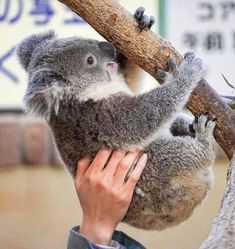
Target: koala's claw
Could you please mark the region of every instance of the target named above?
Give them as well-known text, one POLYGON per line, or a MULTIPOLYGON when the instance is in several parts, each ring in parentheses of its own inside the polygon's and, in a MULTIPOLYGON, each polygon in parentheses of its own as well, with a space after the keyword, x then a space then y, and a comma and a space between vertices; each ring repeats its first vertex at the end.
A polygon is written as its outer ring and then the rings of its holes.
POLYGON ((190 51, 186 52, 184 55, 184 59, 189 58, 195 58, 195 56, 194 52, 190 51))
POLYGON ((212 117, 212 121, 215 122, 218 120, 217 117, 213 116, 212 117))
POLYGON ((134 16, 134 17, 138 23, 138 26, 140 30, 140 32, 144 29, 146 28, 151 29, 152 26, 155 22, 155 18, 152 16, 150 16, 144 15, 145 9, 144 7, 140 7, 135 11, 134 16))
POLYGON ((163 69, 159 67, 155 67, 157 68, 155 69, 157 73, 158 75, 159 73, 159 76, 163 79, 165 79, 167 74, 167 72, 163 69))
POLYGON ((143 15, 141 19, 138 23, 139 24, 140 32, 144 29, 146 28, 151 29, 152 25, 155 23, 155 18, 152 16, 143 15))
POLYGON ((165 79, 167 75, 167 74, 171 73, 169 74, 174 74, 177 70, 177 66, 175 60, 176 59, 172 56, 169 56, 168 61, 168 67, 169 71, 168 69, 169 72, 168 72, 163 69, 159 67, 156 67, 156 71, 162 79, 165 79))
POLYGON ((137 8, 134 14, 134 18, 138 21, 140 21, 145 11, 145 8, 144 7, 140 7, 138 8, 137 8))
POLYGON ((212 135, 213 133, 214 128, 216 123, 214 122, 217 120, 215 116, 210 117, 208 116, 209 114, 208 112, 204 112, 203 114, 196 115, 195 118, 194 122, 193 127, 197 134, 197 137, 206 138, 208 134, 209 135, 212 135))
POLYGON ((184 54, 184 59, 185 63, 190 64, 193 62, 196 57, 194 53, 192 52, 186 52, 188 53, 184 54))
POLYGON ((199 115, 195 115, 194 122, 194 124, 197 124, 199 119, 199 115))
POLYGON ((154 16, 150 16, 149 25, 148 24, 148 29, 152 29, 150 28, 154 25, 155 21, 155 17, 154 16))
POLYGON ((176 65, 175 58, 172 56, 171 55, 168 59, 169 72, 173 72, 176 71, 177 66, 176 65))

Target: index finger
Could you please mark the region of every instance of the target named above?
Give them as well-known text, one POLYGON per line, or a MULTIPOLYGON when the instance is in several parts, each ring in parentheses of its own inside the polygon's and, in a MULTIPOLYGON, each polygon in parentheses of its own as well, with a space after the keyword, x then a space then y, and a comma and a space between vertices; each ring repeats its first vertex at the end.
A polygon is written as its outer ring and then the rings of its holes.
POLYGON ((90 157, 86 157, 78 161, 77 166, 76 174, 75 179, 76 182, 80 181, 83 176, 84 175, 86 171, 89 167, 91 160, 91 158, 90 157))
POLYGON ((88 174, 93 173, 95 174, 96 173, 103 170, 107 162, 111 155, 112 151, 109 149, 100 149, 96 155, 87 171, 88 174))
POLYGON ((143 154, 138 161, 135 168, 134 169, 130 174, 125 184, 124 185, 124 189, 125 187, 127 191, 132 191, 131 193, 132 193, 144 169, 146 165, 147 161, 147 154, 143 154))

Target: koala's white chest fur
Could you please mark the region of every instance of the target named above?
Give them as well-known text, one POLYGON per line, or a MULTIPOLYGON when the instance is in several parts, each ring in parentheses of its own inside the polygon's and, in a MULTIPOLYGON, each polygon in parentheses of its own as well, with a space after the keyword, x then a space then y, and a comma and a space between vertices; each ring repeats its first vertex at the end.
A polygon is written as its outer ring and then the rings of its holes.
POLYGON ((109 98, 111 95, 119 93, 124 93, 131 96, 134 96, 133 92, 130 90, 126 83, 121 75, 116 75, 112 77, 112 81, 107 81, 109 82, 103 81, 105 82, 99 82, 99 84, 95 84, 87 88, 79 97, 80 100, 82 101, 86 101, 90 99, 97 101, 102 99, 109 98))

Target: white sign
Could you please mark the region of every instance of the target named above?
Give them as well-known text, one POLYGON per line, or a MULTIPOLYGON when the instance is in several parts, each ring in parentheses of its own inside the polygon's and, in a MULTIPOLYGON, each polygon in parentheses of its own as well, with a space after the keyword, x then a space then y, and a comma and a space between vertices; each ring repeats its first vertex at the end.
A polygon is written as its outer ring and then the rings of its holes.
MULTIPOLYGON (((14 53, 14 48, 20 40, 31 33, 47 31, 47 30, 51 29, 55 30, 59 37, 65 37, 77 35, 89 38, 98 39, 102 40, 103 38, 79 17, 74 14, 66 7, 58 1, 52 0, 0 0, 0 32, 1 36, 0 47, 0 109, 22 108, 22 99, 27 86, 27 76, 23 69, 19 64, 14 53)), ((136 8, 140 6, 145 6, 148 11, 148 13, 155 14, 156 7, 155 0, 150 0, 146 1, 142 0, 125 1, 119 1, 122 5, 133 13, 136 8)))
POLYGON ((235 0, 166 0, 166 13, 165 17, 166 25, 166 37, 179 52, 184 53, 189 50, 193 51, 204 60, 208 71, 206 78, 213 88, 220 94, 234 94, 234 90, 228 87, 222 78, 221 73, 225 75, 229 82, 235 84, 235 0))

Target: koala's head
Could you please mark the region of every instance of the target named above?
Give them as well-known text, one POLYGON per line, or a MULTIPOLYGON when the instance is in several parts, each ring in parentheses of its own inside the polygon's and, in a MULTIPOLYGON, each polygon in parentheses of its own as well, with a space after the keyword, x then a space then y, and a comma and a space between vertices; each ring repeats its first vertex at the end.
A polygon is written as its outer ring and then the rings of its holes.
POLYGON ((60 100, 64 98, 69 98, 75 96, 81 97, 86 91, 102 82, 112 82, 112 75, 117 73, 117 65, 114 61, 116 54, 116 50, 111 43, 105 42, 100 42, 95 40, 81 39, 77 37, 58 39, 52 31, 47 33, 33 34, 22 41, 18 46, 16 51, 20 62, 28 73, 29 77, 29 84, 24 99, 25 110, 30 113, 48 119, 53 108, 58 114, 60 100))
POLYGON ((33 72, 40 70, 50 70, 64 79, 64 83, 68 85, 72 85, 81 89, 85 88, 90 84, 97 84, 97 82, 110 81, 113 73, 117 71, 117 66, 114 60, 116 56, 116 50, 112 44, 107 42, 100 42, 95 40, 83 39, 77 37, 58 39, 54 34, 54 32, 46 32, 48 33, 34 34, 23 40, 18 46, 17 51, 18 58, 25 69, 31 76, 33 72))

